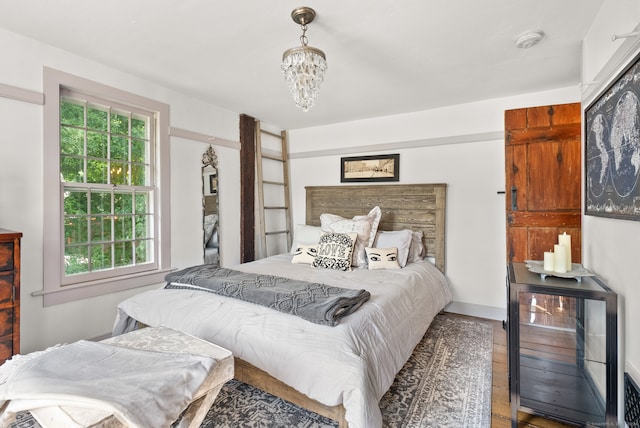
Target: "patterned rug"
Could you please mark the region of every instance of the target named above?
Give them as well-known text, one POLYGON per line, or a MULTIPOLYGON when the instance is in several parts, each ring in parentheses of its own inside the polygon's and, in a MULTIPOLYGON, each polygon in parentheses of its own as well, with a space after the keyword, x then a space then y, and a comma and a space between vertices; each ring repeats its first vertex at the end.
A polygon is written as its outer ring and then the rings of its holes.
MULTIPOLYGON (((408 361, 399 373, 390 389, 380 402, 385 427, 398 428, 489 427, 491 419, 493 324, 486 322, 471 320, 449 315, 438 315, 408 361)), ((337 423, 242 383, 234 380, 224 386, 201 426, 207 428, 267 427, 308 428, 336 427, 337 423)), ((20 414, 13 428, 39 428, 38 424, 27 414, 20 414)))

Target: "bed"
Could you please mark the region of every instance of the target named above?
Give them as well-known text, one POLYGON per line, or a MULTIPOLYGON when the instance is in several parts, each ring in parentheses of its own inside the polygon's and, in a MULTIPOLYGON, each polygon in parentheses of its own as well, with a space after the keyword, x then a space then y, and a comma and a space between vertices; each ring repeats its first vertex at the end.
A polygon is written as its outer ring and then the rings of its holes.
POLYGON ((179 289, 148 290, 119 304, 114 334, 126 332, 140 325, 165 325, 205 339, 230 350, 235 356, 236 378, 338 422, 340 427, 365 428, 382 427, 382 417, 378 404, 434 318, 452 299, 445 275, 445 228, 446 184, 413 184, 402 185, 323 186, 306 188, 306 226, 319 227, 321 214, 329 213, 347 219, 373 212, 372 207, 378 206, 381 211, 377 231, 421 231, 427 256, 424 260, 408 262, 402 269, 380 269, 354 268, 350 271, 314 268, 304 263, 292 263, 293 255, 288 253, 229 268, 243 272, 274 275, 349 289, 366 289, 371 298, 354 312, 344 318, 335 326, 320 325, 261 306, 202 291, 179 289))

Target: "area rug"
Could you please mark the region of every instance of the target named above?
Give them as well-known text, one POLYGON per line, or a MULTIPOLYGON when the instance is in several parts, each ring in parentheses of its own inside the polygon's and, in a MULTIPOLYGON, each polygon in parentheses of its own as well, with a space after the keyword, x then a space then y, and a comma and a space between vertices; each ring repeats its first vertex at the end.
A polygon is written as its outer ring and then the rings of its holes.
MULTIPOLYGON (((490 322, 477 321, 445 314, 436 316, 424 337, 398 375, 390 389, 380 401, 385 428, 399 428, 490 427, 491 414, 493 326, 490 322)), ((233 379, 224 386, 201 426, 205 428, 274 427, 321 428, 338 426, 335 422, 312 412, 307 411, 267 393, 233 379)), ((12 428, 36 428, 40 426, 27 414, 22 414, 12 428)))
MULTIPOLYGON (((466 319, 449 315, 438 315, 408 361, 399 373, 390 389, 380 401, 384 426, 389 428, 468 427, 490 427, 491 416, 493 328, 491 323, 466 319)), ((234 381, 226 384, 201 427, 283 427, 316 428, 338 426, 335 422, 241 383, 234 381)))

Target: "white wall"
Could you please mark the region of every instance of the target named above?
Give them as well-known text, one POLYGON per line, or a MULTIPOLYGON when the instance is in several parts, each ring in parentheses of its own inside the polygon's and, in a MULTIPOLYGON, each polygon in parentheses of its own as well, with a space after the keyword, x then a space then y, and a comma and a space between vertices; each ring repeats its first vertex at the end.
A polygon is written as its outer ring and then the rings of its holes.
POLYGON ((290 131, 291 172, 293 219, 294 224, 305 222, 304 187, 314 185, 335 185, 340 183, 340 157, 361 154, 400 153, 400 183, 430 183, 443 182, 448 184, 448 198, 446 228, 446 240, 447 274, 453 287, 455 303, 449 307, 450 311, 498 319, 506 319, 506 302, 505 279, 506 271, 505 198, 496 192, 504 190, 504 111, 508 109, 575 102, 579 101, 580 91, 577 87, 480 102, 402 115, 290 131))
MULTIPOLYGON (((34 297, 30 294, 43 288, 43 214, 42 172, 43 158, 42 105, 0 97, 0 227, 23 232, 21 270, 21 352, 26 353, 55 344, 109 334, 114 321, 117 303, 144 289, 137 289, 71 303, 43 308, 42 297, 34 297)), ((0 72, 0 84, 42 93, 42 66, 46 66, 170 104, 170 126, 238 142, 238 113, 221 109, 138 78, 0 29, 0 51, 4 52, 0 72)), ((183 267, 202 262, 201 156, 209 144, 178 138, 171 138, 171 182, 172 266, 183 267)), ((240 203, 239 178, 239 154, 237 149, 215 146, 219 158, 221 217, 221 253, 223 264, 239 263, 239 222, 238 215, 240 203)))
MULTIPOLYGON (((640 270, 638 262, 640 255, 640 222, 583 216, 583 259, 585 266, 602 277, 611 288, 618 293, 619 303, 619 352, 621 363, 620 369, 630 372, 636 381, 640 381, 640 338, 636 330, 640 322, 640 270)), ((635 56, 640 49, 640 38, 636 37, 612 42, 611 38, 613 34, 623 34, 639 30, 640 4, 637 0, 605 0, 605 1, 585 40, 584 46, 583 73, 585 82, 595 82, 583 96, 583 108, 600 92, 604 90, 608 84, 635 56)), ((619 415, 622 416, 623 388, 619 387, 619 415)))

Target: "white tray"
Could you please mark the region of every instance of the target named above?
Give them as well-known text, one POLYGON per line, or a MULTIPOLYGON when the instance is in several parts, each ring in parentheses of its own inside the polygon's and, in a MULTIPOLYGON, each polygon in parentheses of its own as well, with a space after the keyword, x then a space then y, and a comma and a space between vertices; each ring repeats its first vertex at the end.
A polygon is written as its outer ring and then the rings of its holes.
POLYGON ((525 260, 525 264, 529 271, 540 274, 543 280, 547 276, 551 276, 563 278, 568 278, 576 280, 581 283, 582 277, 595 276, 595 274, 591 273, 580 264, 572 263, 572 270, 565 273, 544 270, 544 261, 529 260, 525 260))

